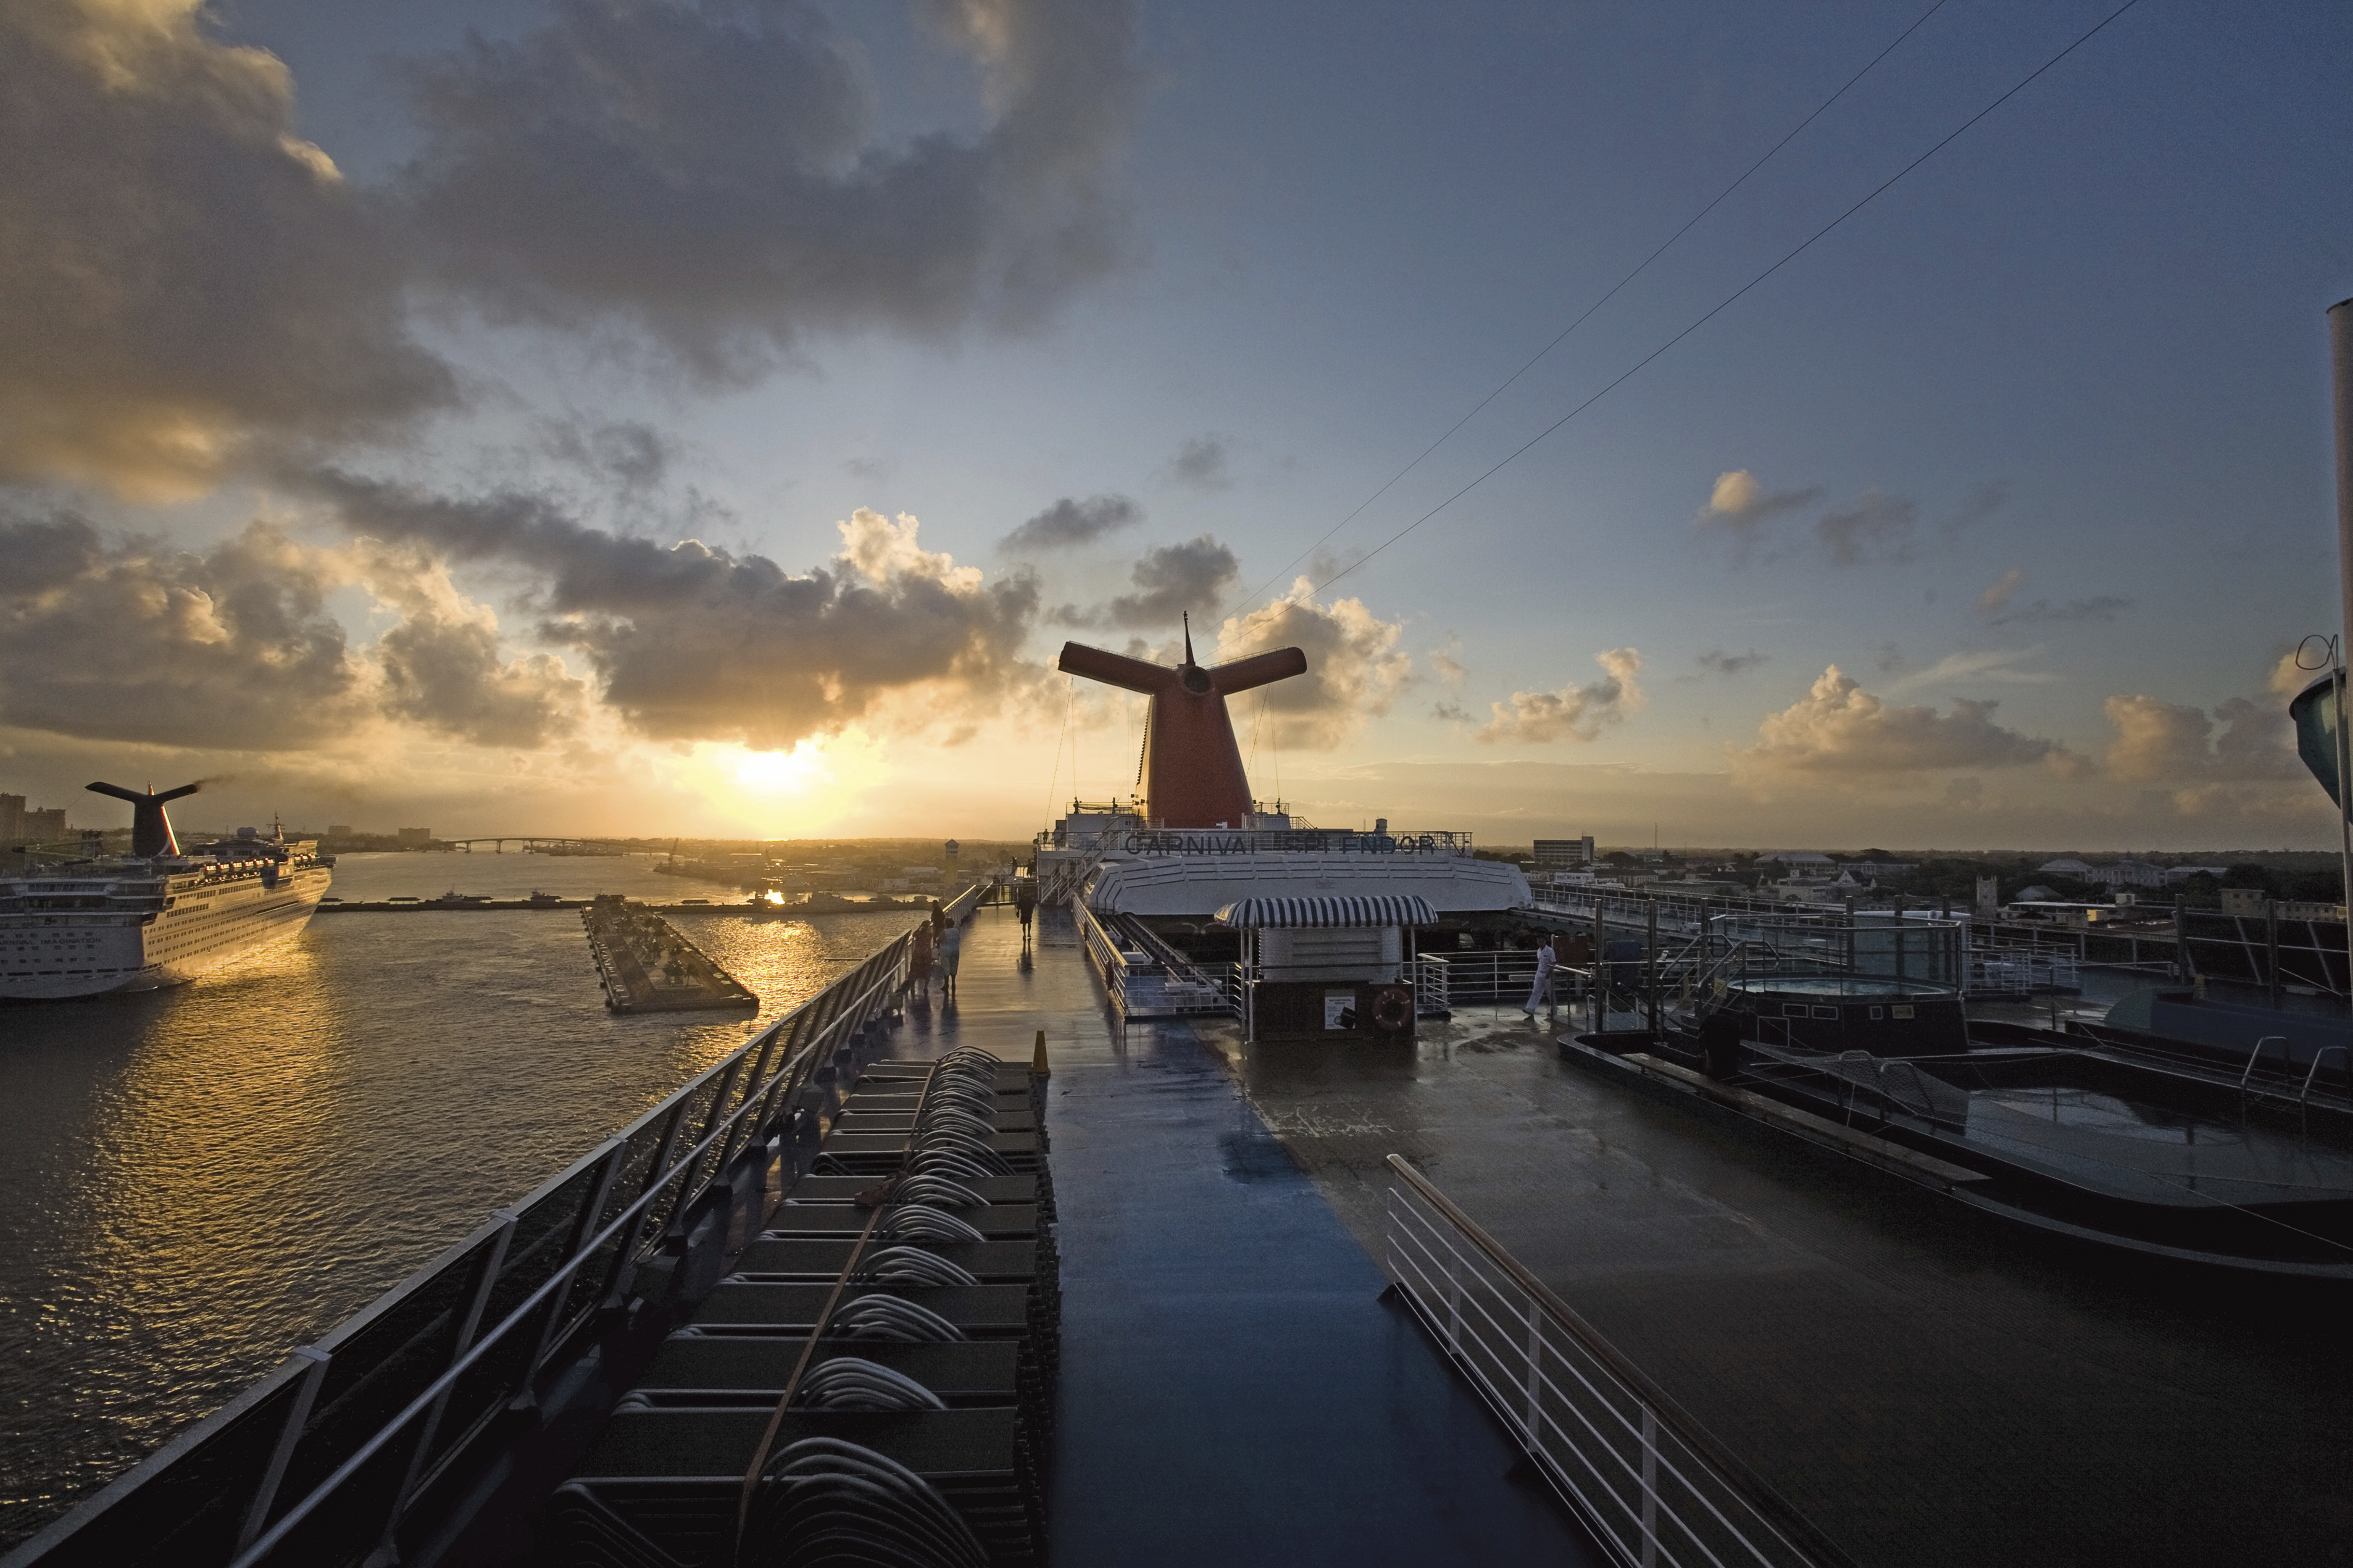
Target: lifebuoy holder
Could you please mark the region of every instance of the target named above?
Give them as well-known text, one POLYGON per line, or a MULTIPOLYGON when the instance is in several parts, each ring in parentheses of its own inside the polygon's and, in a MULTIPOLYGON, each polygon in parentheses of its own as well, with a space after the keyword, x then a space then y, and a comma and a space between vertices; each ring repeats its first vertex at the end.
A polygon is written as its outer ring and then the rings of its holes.
POLYGON ((1370 1006, 1372 1026, 1377 1034, 1395 1035, 1409 1031, 1415 1019, 1412 992, 1403 985, 1385 985, 1375 993, 1370 1006))

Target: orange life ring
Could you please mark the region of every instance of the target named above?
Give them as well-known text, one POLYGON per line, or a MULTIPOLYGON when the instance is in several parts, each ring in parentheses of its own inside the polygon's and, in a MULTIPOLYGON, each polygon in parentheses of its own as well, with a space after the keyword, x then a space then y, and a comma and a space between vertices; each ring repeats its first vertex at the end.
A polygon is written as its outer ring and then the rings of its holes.
POLYGON ((1405 986, 1385 986, 1376 993, 1371 1005, 1372 1024, 1377 1033, 1391 1035, 1407 1032, 1413 1023, 1413 1002, 1411 994, 1405 986))

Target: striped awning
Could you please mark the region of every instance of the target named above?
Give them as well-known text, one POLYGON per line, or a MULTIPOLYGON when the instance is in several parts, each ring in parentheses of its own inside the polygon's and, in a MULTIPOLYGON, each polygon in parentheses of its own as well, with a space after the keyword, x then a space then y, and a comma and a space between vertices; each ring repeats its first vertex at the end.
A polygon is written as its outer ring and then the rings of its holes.
POLYGON ((1331 896, 1266 897, 1240 900, 1217 910, 1215 923, 1234 928, 1364 928, 1427 926, 1436 922, 1436 913, 1427 900, 1418 895, 1338 895, 1331 896))

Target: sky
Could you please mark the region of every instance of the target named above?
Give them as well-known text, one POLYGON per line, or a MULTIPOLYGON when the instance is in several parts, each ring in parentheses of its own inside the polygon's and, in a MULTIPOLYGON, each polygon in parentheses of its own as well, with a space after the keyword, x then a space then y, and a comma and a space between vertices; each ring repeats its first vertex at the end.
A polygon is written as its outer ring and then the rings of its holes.
POLYGON ((0 24, 0 789, 113 826, 85 781, 207 784, 183 818, 478 833, 1026 837, 1068 804, 1134 788, 1143 700, 1056 673, 1065 638, 1174 662, 1187 614, 1205 659, 1301 646, 1311 670, 1233 704, 1255 791, 1308 820, 1676 847, 2156 849, 2332 847, 2335 811, 2289 749, 2299 639, 2339 630, 2325 309, 2353 291, 2353 12, 2339 5, 1969 0, 1650 5, 730 0, 17 1, 0 24))

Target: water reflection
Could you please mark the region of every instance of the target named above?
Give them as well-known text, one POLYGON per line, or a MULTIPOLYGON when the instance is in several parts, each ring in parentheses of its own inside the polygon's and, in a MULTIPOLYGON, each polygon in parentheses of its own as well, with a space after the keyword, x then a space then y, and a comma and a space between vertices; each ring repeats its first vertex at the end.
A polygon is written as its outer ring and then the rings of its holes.
MULTIPOLYGON (((0 1010, 0 1387, 11 1416, 0 1439, 0 1544, 17 1540, 445 1248, 495 1208, 521 1196, 747 1037, 744 1016, 617 1018, 605 1012, 576 913, 521 911, 322 915, 300 937, 173 991, 0 1010)), ((911 923, 905 911, 804 921, 699 913, 676 917, 681 928, 762 997, 761 1020, 776 1016, 911 923)), ((504 857, 349 857, 335 890, 353 899, 443 888, 510 895, 539 887, 676 898, 680 884, 635 864, 504 857)))

